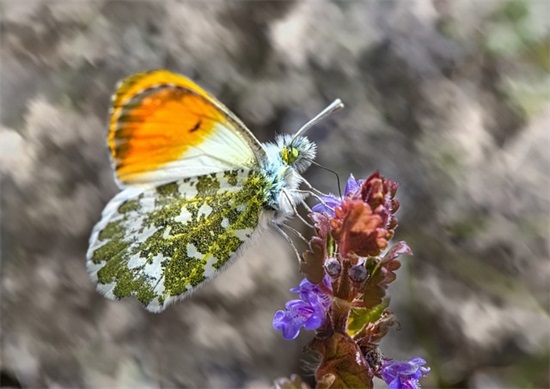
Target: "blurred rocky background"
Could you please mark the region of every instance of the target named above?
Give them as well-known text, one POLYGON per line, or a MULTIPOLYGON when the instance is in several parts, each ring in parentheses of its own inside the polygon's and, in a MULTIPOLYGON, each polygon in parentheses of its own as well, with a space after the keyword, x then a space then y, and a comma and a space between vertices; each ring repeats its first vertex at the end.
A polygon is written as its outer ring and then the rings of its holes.
MULTIPOLYGON (((116 191, 106 147, 107 112, 115 83, 129 73, 163 67, 190 76, 224 102, 265 142, 278 131, 294 131, 338 96, 346 103, 346 110, 312 129, 308 135, 319 144, 319 162, 337 171, 343 181, 350 173, 363 178, 376 169, 401 184, 398 196, 402 204, 396 239, 407 241, 414 250, 390 288, 392 306, 402 325, 387 336, 381 350, 393 358, 425 357, 433 370, 423 387, 472 388, 549 388, 549 172, 550 8, 548 0, 238 1, 4 1, 0 2, 1 98, 0 160, 1 178, 1 378, 3 386, 72 388, 85 387, 267 387, 275 378, 297 372, 309 378, 314 357, 304 364, 301 348, 309 339, 304 333, 298 342, 287 342, 271 328, 271 317, 291 296, 288 290, 300 280, 295 259, 287 243, 275 233, 265 233, 232 268, 188 300, 175 305, 159 316, 145 312, 135 301, 110 302, 99 295, 86 276, 85 259, 88 236, 103 207, 116 191)), ((323 191, 337 192, 334 175, 312 167, 306 177, 323 191)))

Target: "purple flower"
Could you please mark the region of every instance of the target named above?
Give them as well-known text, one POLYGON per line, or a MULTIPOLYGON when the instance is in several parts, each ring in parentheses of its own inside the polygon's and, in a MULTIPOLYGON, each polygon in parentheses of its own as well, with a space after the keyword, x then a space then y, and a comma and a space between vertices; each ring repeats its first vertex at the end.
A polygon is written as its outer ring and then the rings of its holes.
POLYGON ((288 340, 296 339, 302 326, 308 330, 314 330, 318 328, 323 324, 325 311, 316 306, 307 303, 302 300, 291 300, 285 304, 286 311, 278 310, 273 319, 273 328, 281 331, 284 338, 288 340))
MULTIPOLYGON (((286 311, 280 310, 275 313, 273 320, 273 329, 281 331, 284 338, 288 340, 296 339, 302 326, 307 330, 317 330, 323 323, 330 304, 330 297, 319 288, 319 286, 311 283, 305 279, 298 286, 289 290, 294 293, 299 293, 300 299, 288 301, 285 305, 286 311)), ((326 276, 322 281, 330 290, 330 278, 326 276)))
POLYGON ((344 196, 346 196, 353 193, 359 189, 364 181, 365 180, 355 180, 354 176, 351 173, 350 176, 346 184, 345 192, 344 196))
MULTIPOLYGON (((342 198, 331 195, 326 196, 321 196, 322 203, 317 204, 312 207, 312 211, 320 213, 326 213, 333 217, 334 217, 334 209, 341 204, 342 198)), ((354 193, 359 190, 364 180, 355 180, 354 176, 350 175, 345 188, 344 197, 354 193)))
MULTIPOLYGON (((290 289, 291 292, 295 293, 299 293, 299 297, 303 300, 310 303, 312 305, 320 305, 325 311, 329 308, 331 300, 329 296, 323 292, 319 286, 310 282, 304 278, 298 286, 290 289)), ((322 281, 322 283, 327 290, 332 290, 331 283, 331 279, 329 276, 325 276, 322 281)))
POLYGON ((312 209, 313 212, 322 213, 326 213, 330 215, 332 218, 334 215, 334 209, 341 204, 341 199, 335 197, 331 195, 326 195, 328 196, 321 196, 322 203, 319 203, 313 206, 312 209))
POLYGON ((381 375, 383 379, 388 385, 388 389, 416 389, 420 388, 419 379, 427 375, 430 370, 430 367, 421 367, 427 363, 424 359, 418 357, 412 359, 409 361, 405 361, 385 360, 382 365, 381 375))

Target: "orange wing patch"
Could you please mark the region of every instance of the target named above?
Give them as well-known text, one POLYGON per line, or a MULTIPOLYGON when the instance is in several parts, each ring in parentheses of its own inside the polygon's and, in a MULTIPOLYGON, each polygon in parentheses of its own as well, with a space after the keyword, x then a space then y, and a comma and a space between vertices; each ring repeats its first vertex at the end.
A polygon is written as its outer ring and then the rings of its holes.
POLYGON ((213 173, 238 168, 251 168, 266 157, 264 148, 242 122, 221 103, 193 82, 185 77, 165 70, 157 70, 133 75, 121 82, 114 96, 110 122, 109 145, 119 182, 125 185, 157 184, 181 178, 213 173))
POLYGON ((114 109, 112 113, 111 126, 116 122, 117 110, 123 107, 126 102, 136 95, 145 90, 163 85, 176 85, 182 88, 192 91, 208 100, 211 99, 210 94, 186 77, 176 74, 166 70, 156 70, 154 71, 137 73, 126 78, 121 82, 113 98, 113 103, 114 109))
POLYGON ((117 107, 117 115, 113 117, 110 140, 110 146, 117 173, 121 182, 128 182, 143 174, 148 173, 180 158, 189 148, 198 146, 211 134, 216 124, 226 122, 226 116, 203 98, 187 90, 171 86, 159 86, 159 87, 147 89, 132 98, 121 107, 117 107))

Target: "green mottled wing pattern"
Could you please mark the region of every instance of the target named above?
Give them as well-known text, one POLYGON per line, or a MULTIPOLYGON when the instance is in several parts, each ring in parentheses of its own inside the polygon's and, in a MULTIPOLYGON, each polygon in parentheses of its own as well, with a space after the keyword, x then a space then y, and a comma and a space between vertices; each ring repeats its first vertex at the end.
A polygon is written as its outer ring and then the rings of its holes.
POLYGON ((234 258, 236 253, 259 225, 261 214, 265 209, 267 186, 264 176, 255 170, 237 169, 229 171, 184 179, 148 189, 128 188, 115 197, 107 206, 100 221, 95 227, 91 237, 87 258, 88 271, 97 285, 98 290, 108 298, 117 299, 134 296, 150 311, 161 312, 169 303, 190 293, 195 287, 214 275, 234 258))

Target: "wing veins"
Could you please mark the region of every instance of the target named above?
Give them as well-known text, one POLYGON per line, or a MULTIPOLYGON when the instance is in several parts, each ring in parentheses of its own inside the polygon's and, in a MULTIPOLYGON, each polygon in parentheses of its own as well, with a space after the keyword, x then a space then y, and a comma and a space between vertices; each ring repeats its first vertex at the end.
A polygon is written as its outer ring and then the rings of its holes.
MULTIPOLYGON (((200 236, 203 231, 209 231, 211 226, 218 220, 227 216, 235 207, 222 207, 222 212, 215 216, 206 216, 201 223, 200 228, 196 228, 191 231, 184 233, 180 233, 172 235, 166 240, 174 241, 176 238, 185 236, 189 237, 200 236)), ((185 203, 194 203, 201 202, 208 203, 208 201, 224 195, 228 195, 226 200, 228 203, 231 199, 230 195, 237 191, 228 189, 214 196, 205 196, 189 198, 180 198, 185 203)), ((146 283, 148 277, 143 270, 147 265, 152 263, 153 257, 146 259, 142 265, 135 267, 131 269, 135 276, 146 283)), ((208 250, 200 260, 205 266, 208 257, 211 256, 217 260, 221 259, 213 255, 214 250, 208 250)), ((216 237, 218 241, 222 237, 234 235, 232 230, 227 229, 216 237)), ((240 223, 244 221, 245 210, 241 211, 237 219, 233 224, 240 223)), ((158 278, 155 284, 151 284, 153 291, 159 284, 165 277, 162 273, 158 278)), ((117 265, 117 277, 118 275, 118 270, 125 270, 123 265, 120 261, 117 265)), ((214 241, 212 249, 220 248, 219 243, 214 241)), ((168 297, 177 296, 178 294, 173 295, 165 292, 163 297, 168 297)), ((187 278, 190 278, 197 273, 195 269, 187 278)), ((137 291, 132 291, 132 295, 137 297, 137 291)), ((186 282, 185 287, 191 285, 190 282, 186 282)), ((188 209, 182 205, 181 209, 188 209)), ((121 256, 122 251, 116 255, 121 256)), ((230 254, 233 255, 235 251, 230 254)))

